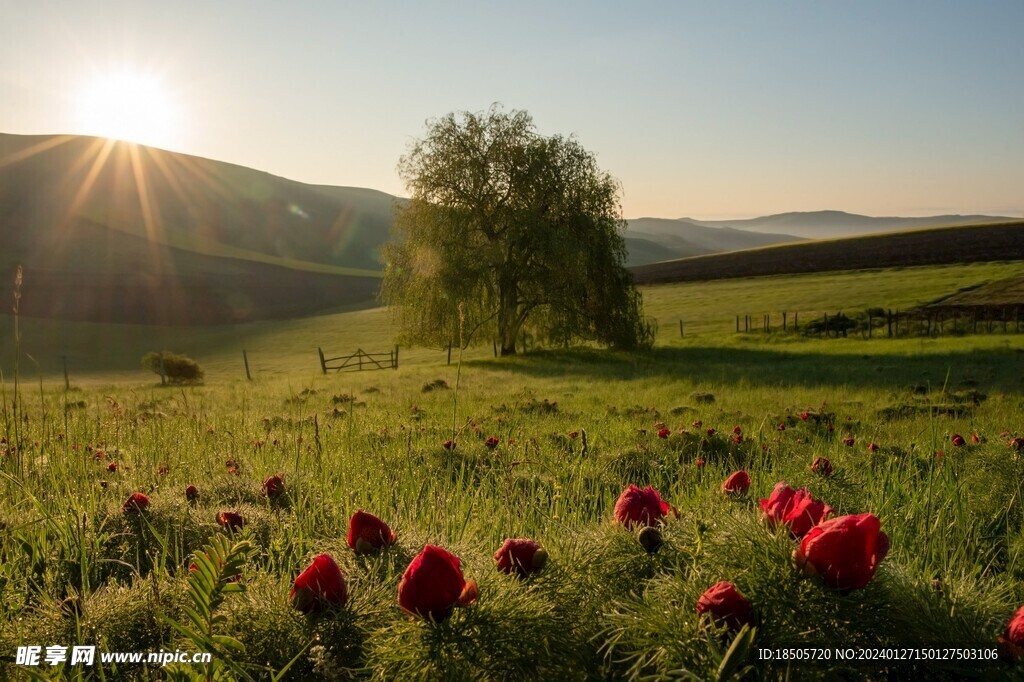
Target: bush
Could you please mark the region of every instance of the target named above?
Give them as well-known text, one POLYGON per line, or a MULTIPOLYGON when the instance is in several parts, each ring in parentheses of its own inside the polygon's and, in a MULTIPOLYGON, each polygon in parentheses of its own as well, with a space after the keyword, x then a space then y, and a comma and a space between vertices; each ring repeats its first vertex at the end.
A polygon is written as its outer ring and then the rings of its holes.
POLYGON ((201 382, 204 376, 204 372, 198 363, 186 356, 167 351, 159 353, 151 352, 142 357, 142 366, 166 378, 169 383, 196 383, 201 382))

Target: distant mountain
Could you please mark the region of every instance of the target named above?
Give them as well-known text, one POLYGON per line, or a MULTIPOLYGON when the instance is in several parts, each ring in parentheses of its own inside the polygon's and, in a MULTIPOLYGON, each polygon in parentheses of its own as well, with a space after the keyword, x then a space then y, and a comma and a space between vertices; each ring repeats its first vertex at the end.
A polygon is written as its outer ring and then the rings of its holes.
MULTIPOLYGON (((671 255, 656 260, 664 260, 702 255, 726 251, 731 251, 797 241, 801 238, 786 234, 761 233, 726 227, 722 228, 697 224, 692 221, 684 219, 639 218, 628 221, 626 235, 628 247, 632 239, 641 239, 661 245, 664 251, 670 251, 671 255)), ((628 265, 632 266, 658 262, 644 259, 660 255, 650 251, 636 252, 630 247, 628 265)))
POLYGON ((26 270, 21 313, 33 316, 105 321, 164 323, 229 322, 307 314, 373 301, 380 279, 379 247, 388 239, 396 198, 375 190, 307 185, 236 165, 131 144, 77 136, 25 136, 0 134, 0 274, 11 283, 16 263, 26 270))
POLYGON ((934 227, 1011 221, 1016 218, 1001 216, 971 215, 943 215, 913 218, 899 217, 874 217, 829 210, 810 212, 792 212, 749 219, 710 221, 683 218, 679 221, 711 228, 729 228, 758 233, 783 233, 809 239, 834 238, 874 233, 920 229, 934 227))

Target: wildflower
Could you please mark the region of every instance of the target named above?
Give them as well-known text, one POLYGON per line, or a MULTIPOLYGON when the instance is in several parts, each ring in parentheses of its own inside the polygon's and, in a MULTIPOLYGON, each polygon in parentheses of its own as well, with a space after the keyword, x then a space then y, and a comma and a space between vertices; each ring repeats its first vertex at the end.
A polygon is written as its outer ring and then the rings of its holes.
POLYGON ((277 499, 284 491, 284 484, 283 477, 279 474, 274 474, 263 481, 262 487, 265 495, 271 499, 277 499))
POLYGON ((1004 656, 1012 661, 1016 662, 1024 659, 1024 605, 1014 613, 1008 622, 1003 632, 998 638, 997 642, 1004 656))
POLYGON ((461 571, 459 559, 445 549, 432 545, 426 545, 421 553, 415 557, 404 572, 398 587, 399 604, 407 613, 436 621, 446 620, 455 606, 468 606, 478 598, 478 589, 474 580, 466 581, 461 571))
POLYGON ((653 526, 665 517, 671 507, 668 503, 662 500, 659 493, 650 486, 643 490, 639 489, 636 485, 630 484, 620 495, 614 507, 616 522, 628 528, 634 527, 638 525, 653 526))
POLYGON ((798 538, 804 536, 810 529, 818 524, 833 512, 832 508, 820 501, 815 500, 805 488, 795 490, 783 482, 778 482, 769 498, 760 500, 760 507, 764 517, 772 527, 784 524, 789 527, 791 534, 798 538))
POLYGON ((329 553, 316 556, 312 562, 295 580, 289 596, 292 606, 303 614, 317 613, 331 607, 345 606, 348 596, 347 585, 339 567, 329 553))
POLYGON ((851 436, 850 436, 843 438, 842 442, 846 445, 846 446, 851 447, 855 444, 855 439, 851 436))
POLYGON ((110 462, 107 466, 107 470, 110 472, 115 472, 118 470, 118 466, 117 462, 110 462))
POLYGON ((451 439, 446 439, 442 445, 444 449, 449 450, 453 449, 455 446, 455 442, 451 439))
POLYGON ((496 448, 500 441, 497 437, 492 437, 487 438, 485 442, 486 447, 492 450, 496 448))
POLYGON ((867 513, 839 517, 825 521, 810 529, 793 554, 793 564, 807 576, 820 576, 831 587, 844 591, 863 588, 870 582, 879 564, 888 553, 889 543, 887 535, 880 531, 880 520, 872 514, 867 513))
POLYGON ((196 486, 190 483, 185 489, 185 495, 187 502, 193 503, 197 501, 199 497, 199 492, 196 486))
POLYGON ((879 450, 879 446, 875 443, 874 442, 870 442, 867 446, 868 451, 873 453, 878 451, 879 450))
POLYGON ((833 466, 830 460, 824 457, 816 457, 813 462, 810 468, 811 471, 825 478, 827 478, 831 476, 833 472, 833 466))
POLYGON ((657 433, 658 437, 662 439, 667 439, 671 433, 671 430, 663 427, 657 433))
POLYGON ((227 530, 233 532, 239 530, 243 527, 245 522, 241 514, 236 511, 222 511, 217 514, 216 519, 219 525, 220 525, 227 530))
POLYGON ((493 556, 499 570, 507 574, 515 573, 521 578, 538 571, 545 565, 548 557, 547 553, 535 540, 524 538, 508 538, 493 556))
POLYGON ((150 505, 150 500, 145 494, 138 492, 131 494, 124 503, 121 510, 125 513, 137 513, 146 510, 150 505))
POLYGON ((739 629, 745 624, 753 625, 753 608, 750 602, 740 593, 732 582, 722 581, 717 583, 704 592, 698 600, 696 608, 698 616, 708 615, 712 620, 724 623, 731 629, 739 629))
POLYGON ((731 494, 737 496, 743 496, 747 491, 751 482, 749 475, 745 470, 739 470, 730 475, 723 483, 721 487, 721 492, 731 494))
POLYGON ((955 447, 959 447, 964 446, 966 442, 964 438, 958 433, 954 433, 951 437, 951 442, 955 447))
POLYGON ((384 521, 376 516, 359 509, 350 518, 347 540, 348 545, 358 554, 369 554, 375 552, 383 547, 393 545, 397 540, 397 536, 384 521))

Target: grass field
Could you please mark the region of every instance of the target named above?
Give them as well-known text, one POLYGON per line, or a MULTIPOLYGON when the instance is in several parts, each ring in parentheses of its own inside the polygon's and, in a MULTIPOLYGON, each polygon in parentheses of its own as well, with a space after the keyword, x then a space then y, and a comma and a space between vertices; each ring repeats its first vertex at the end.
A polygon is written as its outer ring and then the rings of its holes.
MULTIPOLYGON (((1013 676, 1003 661, 827 662, 756 661, 756 648, 814 647, 977 646, 988 656, 1012 613, 1024 602, 1024 464, 1009 439, 1024 436, 1024 355, 1020 336, 999 334, 931 339, 819 339, 731 333, 735 314, 909 306, 1019 271, 1017 263, 722 281, 647 288, 647 312, 659 319, 659 346, 649 354, 622 354, 577 347, 496 359, 476 348, 447 366, 441 350, 403 349, 400 370, 322 376, 315 351, 388 350, 392 340, 385 311, 367 310, 283 323, 195 330, 61 324, 22 319, 22 348, 41 364, 22 358, 17 399, 10 364, 4 364, 0 520, 0 657, 10 660, 17 645, 96 644, 100 651, 212 650, 212 667, 179 665, 173 674, 261 679, 285 668, 288 679, 520 679, 540 676, 571 679, 847 678, 1013 676), (842 592, 793 570, 794 539, 764 523, 758 503, 780 481, 805 487, 841 515, 875 513, 892 547, 867 587, 842 592), (480 588, 477 602, 435 625, 410 616, 397 607, 397 583, 411 560, 428 543, 448 548, 480 588), (220 536, 236 544, 242 591, 217 595, 205 630, 190 618, 190 564, 220 536), (349 603, 339 611, 304 617, 288 604, 292 582, 317 554, 332 554, 348 582, 349 603), (612 518, 616 498, 628 484, 651 485, 680 512, 665 519, 662 548, 652 554, 612 518), (754 607, 753 639, 697 617, 696 604, 704 590, 723 579, 733 582, 754 607), (161 387, 137 365, 143 352, 161 347, 191 354, 208 370, 205 386, 161 387), (551 557, 542 572, 522 581, 497 572, 491 555, 507 537, 533 537, 551 557), (356 556, 345 543, 348 519, 359 507, 388 521, 398 543, 374 556, 356 556), (725 477, 741 468, 750 473, 750 491, 736 498, 719 492, 725 477), (215 519, 224 510, 238 511, 247 521, 240 533, 227 533, 215 519), (121 512, 133 491, 147 494, 152 503, 143 514, 121 512), (284 497, 268 501, 260 483, 282 473, 284 497), (65 392, 55 357, 68 354, 74 388, 65 392), (830 478, 809 471, 815 457, 828 457, 835 468, 830 478), (240 349, 247 348, 257 378, 244 381, 240 349), (184 496, 189 483, 200 491, 193 505, 184 496), (686 319, 687 335, 680 340, 676 320, 686 319)), ((101 679, 165 679, 171 668, 108 663, 101 679)), ((222 591, 235 565, 228 561, 209 587, 222 591)), ((99 670, 79 667, 63 674, 100 679, 99 670)), ((55 678, 63 673, 44 665, 33 672, 55 678)))

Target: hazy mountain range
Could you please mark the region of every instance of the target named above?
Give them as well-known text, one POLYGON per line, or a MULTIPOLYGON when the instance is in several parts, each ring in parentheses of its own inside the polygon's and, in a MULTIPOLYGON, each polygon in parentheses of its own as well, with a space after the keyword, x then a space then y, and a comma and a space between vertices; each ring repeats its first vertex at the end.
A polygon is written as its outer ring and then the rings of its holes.
MULTIPOLYGON (((0 272, 12 283, 14 266, 21 264, 26 269, 22 313, 88 320, 162 323, 227 322, 309 314, 372 301, 381 277, 380 246, 388 240, 394 208, 402 199, 376 190, 304 184, 233 164, 145 147, 80 136, 29 136, 0 134, 0 272)), ((625 236, 631 265, 751 248, 824 236, 833 236, 998 219, 984 216, 942 216, 931 218, 875 218, 828 211, 786 214, 736 221, 643 218, 631 220, 625 236)))

